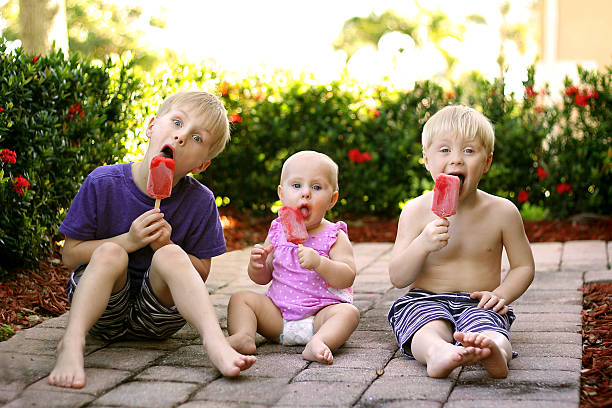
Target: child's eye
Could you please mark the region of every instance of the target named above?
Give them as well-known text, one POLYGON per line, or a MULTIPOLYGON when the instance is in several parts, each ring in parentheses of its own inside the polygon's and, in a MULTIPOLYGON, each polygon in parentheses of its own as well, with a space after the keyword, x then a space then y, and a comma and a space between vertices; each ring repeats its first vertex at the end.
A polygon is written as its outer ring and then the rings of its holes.
POLYGON ((301 188, 301 184, 299 183, 293 183, 292 186, 293 187, 297 189, 301 188))
POLYGON ((316 191, 321 190, 322 187, 318 185, 315 185, 311 188, 316 191))
POLYGON ((464 149, 464 152, 470 154, 468 153, 473 153, 473 149, 471 148, 468 148, 464 149))
POLYGON ((444 147, 440 149, 441 152, 446 153, 450 152, 450 149, 445 147, 444 147))
POLYGON ((197 142, 198 142, 198 143, 202 141, 201 137, 198 135, 193 135, 193 139, 197 142))
POLYGON ((173 122, 174 125, 178 127, 181 127, 182 126, 182 122, 180 120, 176 119, 174 119, 173 122))

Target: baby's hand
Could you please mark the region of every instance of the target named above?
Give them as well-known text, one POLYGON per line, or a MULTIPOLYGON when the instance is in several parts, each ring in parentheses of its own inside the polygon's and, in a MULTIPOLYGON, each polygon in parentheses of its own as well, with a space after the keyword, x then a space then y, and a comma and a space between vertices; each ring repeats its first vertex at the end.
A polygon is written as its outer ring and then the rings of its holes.
POLYGON ((498 297, 494 292, 486 291, 477 291, 471 293, 470 296, 473 299, 480 299, 477 307, 479 308, 490 309, 502 315, 506 313, 509 310, 505 303, 505 299, 498 297))
POLYGON ((250 263, 250 267, 256 270, 263 270, 268 256, 273 250, 274 246, 270 244, 266 247, 260 244, 255 244, 251 250, 250 263))
POLYGON ((426 251, 431 252, 439 250, 447 246, 450 237, 448 230, 450 224, 448 220, 444 218, 437 218, 426 225, 420 235, 426 251))
POLYGON ((297 252, 299 262, 301 267, 305 269, 316 269, 320 265, 321 261, 321 256, 318 252, 311 248, 300 245, 297 252))

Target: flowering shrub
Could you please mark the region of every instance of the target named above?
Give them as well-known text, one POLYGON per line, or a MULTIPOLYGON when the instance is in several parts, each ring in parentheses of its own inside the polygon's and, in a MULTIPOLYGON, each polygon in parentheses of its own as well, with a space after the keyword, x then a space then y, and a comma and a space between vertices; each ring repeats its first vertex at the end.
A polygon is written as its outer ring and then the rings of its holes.
POLYGON ((107 61, 98 67, 76 56, 66 60, 61 51, 47 56, 31 56, 19 49, 9 53, 4 42, 0 42, 0 157, 2 166, 0 180, 0 277, 13 267, 37 265, 40 258, 48 255, 53 241, 58 239, 57 228, 85 176, 98 165, 118 161, 126 154, 122 142, 131 113, 135 85, 132 77, 128 75, 129 66, 107 61))
POLYGON ((399 91, 384 87, 368 88, 344 80, 324 85, 313 85, 305 78, 296 79, 289 74, 277 73, 268 77, 254 76, 237 80, 211 67, 177 66, 150 78, 151 92, 147 90, 145 111, 150 115, 164 97, 183 87, 200 87, 216 93, 226 105, 232 130, 232 139, 225 150, 206 171, 196 177, 212 188, 221 204, 267 213, 275 204, 278 179, 283 160, 297 150, 313 149, 325 152, 339 164, 340 199, 333 211, 357 215, 374 213, 397 217, 400 204, 433 188, 433 181, 423 165, 420 141, 422 126, 432 114, 447 104, 466 103, 483 112, 493 123, 496 135, 493 165, 480 184, 482 190, 510 199, 519 206, 541 206, 557 218, 585 211, 605 213, 605 201, 576 200, 579 190, 570 173, 578 174, 591 165, 601 171, 586 188, 598 197, 612 166, 612 151, 609 146, 611 119, 603 117, 606 111, 598 106, 609 94, 609 73, 595 74, 598 80, 587 78, 567 89, 562 106, 557 106, 547 87, 535 89, 533 69, 529 69, 522 99, 505 94, 503 81, 488 81, 475 77, 469 85, 448 90, 431 81, 419 82, 411 91, 399 91), (594 123, 598 123, 598 142, 588 149, 603 152, 587 164, 577 160, 574 151, 562 148, 561 139, 566 138, 579 145, 584 129, 595 130, 594 123), (600 117, 592 123, 594 108, 600 117), (556 186, 568 184, 560 194, 556 186))
POLYGON ((612 97, 610 93, 611 88, 612 68, 608 67, 605 71, 586 71, 579 67, 579 83, 574 83, 566 79, 562 102, 550 110, 550 118, 547 123, 548 131, 546 155, 537 158, 536 177, 531 179, 531 188, 538 193, 534 198, 535 203, 548 209, 556 218, 563 218, 576 213, 587 212, 609 215, 612 201, 612 97))

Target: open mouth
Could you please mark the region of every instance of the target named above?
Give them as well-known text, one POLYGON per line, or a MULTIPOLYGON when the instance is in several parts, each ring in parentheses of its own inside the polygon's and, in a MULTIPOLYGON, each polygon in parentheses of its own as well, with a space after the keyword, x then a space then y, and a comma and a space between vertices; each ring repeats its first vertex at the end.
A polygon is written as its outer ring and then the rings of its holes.
POLYGON ((159 156, 174 159, 174 151, 172 147, 173 146, 166 144, 168 145, 164 145, 161 150, 159 156))
POLYGON ((304 219, 306 219, 308 218, 310 214, 310 210, 307 205, 303 205, 299 207, 299 211, 300 211, 304 219))

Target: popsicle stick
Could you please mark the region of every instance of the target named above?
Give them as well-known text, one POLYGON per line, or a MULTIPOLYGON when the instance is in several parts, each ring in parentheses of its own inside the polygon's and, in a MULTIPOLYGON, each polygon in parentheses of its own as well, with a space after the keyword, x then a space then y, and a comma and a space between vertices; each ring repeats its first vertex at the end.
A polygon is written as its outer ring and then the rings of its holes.
POLYGON ((157 209, 161 208, 160 207, 160 205, 161 199, 156 199, 155 202, 154 208, 157 209))

